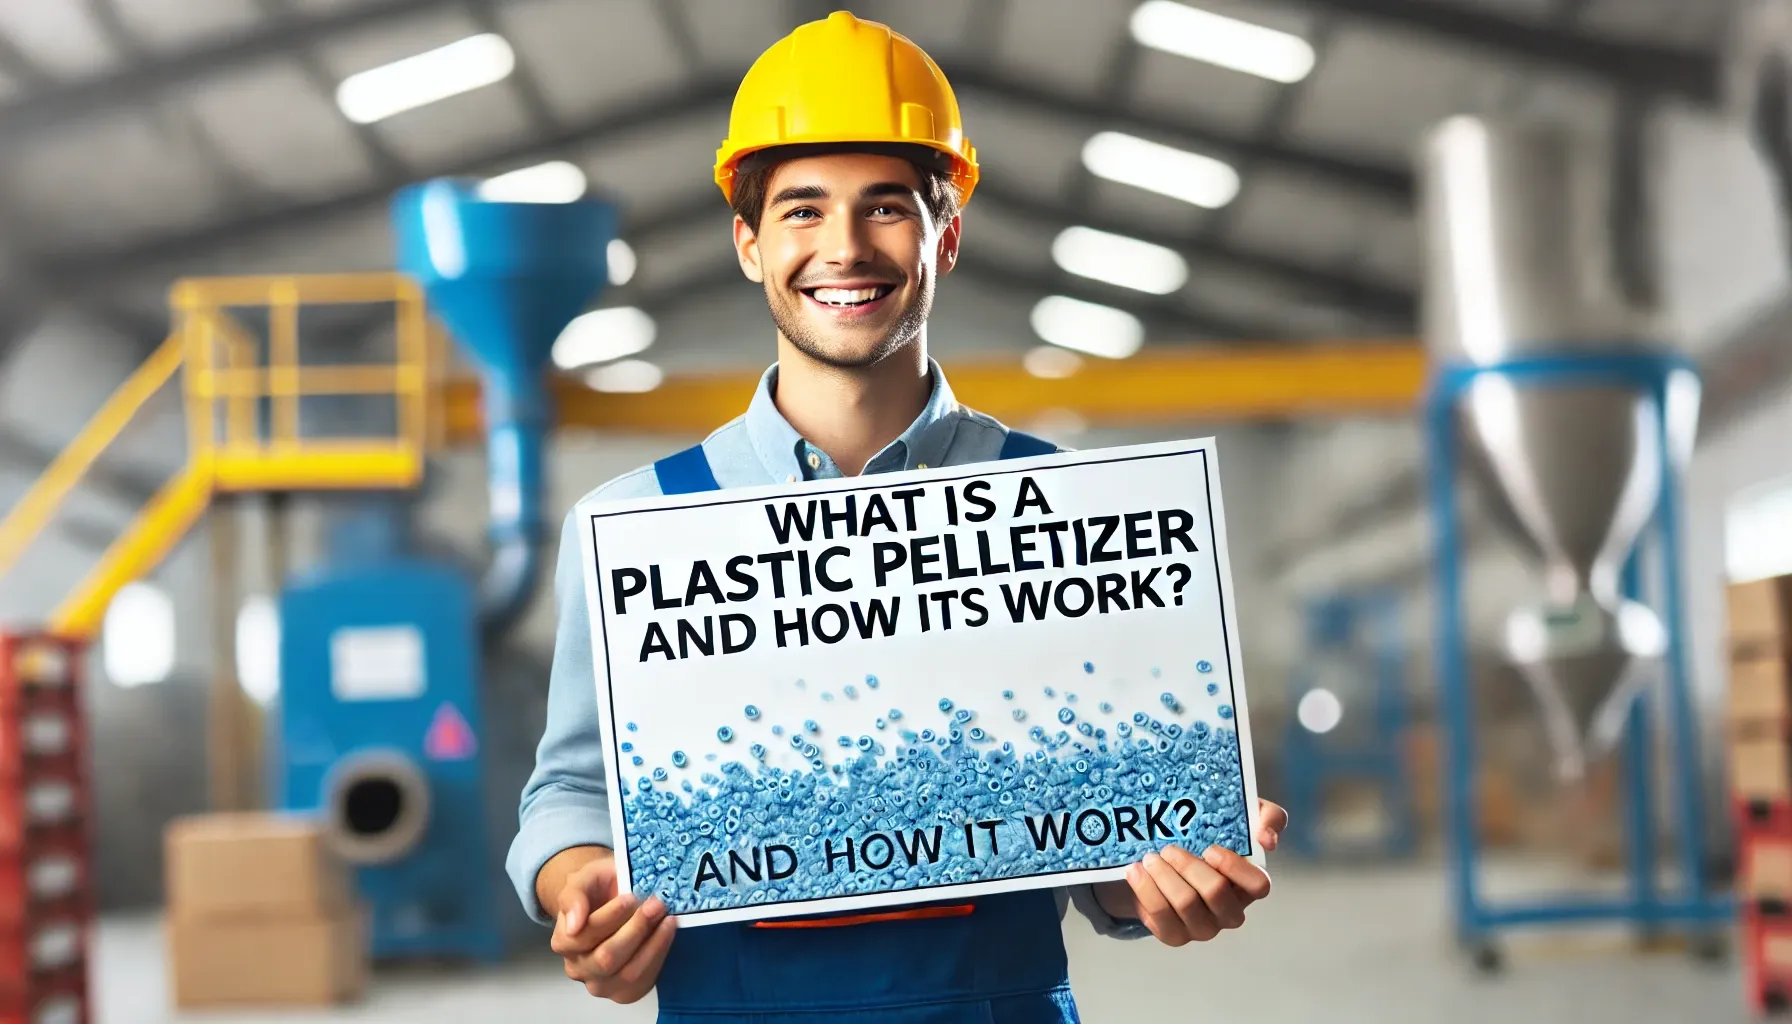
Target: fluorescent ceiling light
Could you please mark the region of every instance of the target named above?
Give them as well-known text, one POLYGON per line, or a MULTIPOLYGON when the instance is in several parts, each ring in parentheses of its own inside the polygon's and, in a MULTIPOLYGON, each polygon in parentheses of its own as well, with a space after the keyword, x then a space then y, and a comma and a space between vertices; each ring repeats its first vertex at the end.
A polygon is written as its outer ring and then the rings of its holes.
POLYGON ((1092 136, 1083 149, 1084 164, 1091 173, 1108 180, 1154 192, 1207 208, 1222 208, 1236 197, 1240 184, 1237 172, 1230 166, 1220 161, 1119 132, 1105 131, 1092 136))
POLYGON ((1031 375, 1045 379, 1062 379, 1072 376, 1081 368, 1083 361, 1076 353, 1053 345, 1044 345, 1033 348, 1023 358, 1023 368, 1031 375))
POLYGON ((1304 693, 1297 705, 1297 717, 1302 727, 1315 734, 1329 733, 1341 723, 1343 711, 1341 701, 1332 691, 1324 689, 1314 689, 1304 693))
POLYGON ((561 204, 574 202, 586 194, 587 176, 578 166, 566 161, 551 161, 499 175, 482 182, 478 189, 479 198, 487 202, 561 204))
POLYGON ((337 89, 337 102, 344 115, 354 123, 367 124, 503 80, 515 69, 515 53, 504 37, 491 33, 477 35, 347 77, 337 89))
POLYGON ((1299 82, 1312 71, 1316 58, 1312 45, 1298 36, 1210 12, 1170 0, 1148 0, 1135 9, 1130 20, 1131 33, 1137 42, 1153 49, 1283 83, 1299 82))
POLYGON ((623 239, 613 239, 607 246, 607 259, 610 282, 612 286, 625 285, 632 279, 638 268, 637 258, 633 249, 623 239))
POLYGON ((165 682, 172 674, 176 657, 176 624, 173 603, 167 592, 151 584, 134 581, 121 588, 108 606, 102 625, 102 659, 106 676, 118 687, 128 688, 165 682))
POLYGON ((247 600, 239 611, 235 629, 236 665, 239 685, 246 694, 261 706, 269 706, 279 694, 279 642, 280 624, 279 611, 273 599, 265 595, 256 595, 247 600))
POLYGON ((586 378, 588 384, 595 390, 613 393, 640 393, 652 391, 659 386, 664 377, 663 371, 655 364, 641 360, 624 360, 594 369, 586 378))
POLYGON ((571 321, 556 340, 550 356, 557 367, 572 370, 637 354, 651 346, 656 336, 656 324, 651 316, 636 307, 611 307, 586 313, 571 321))
POLYGON ((1142 344, 1145 329, 1138 318, 1122 310, 1063 296, 1050 296, 1038 301, 1031 313, 1031 325, 1040 338, 1052 344, 1102 357, 1120 359, 1134 354, 1142 344))
POLYGON ((1060 232, 1052 246, 1053 259, 1065 271, 1085 277, 1158 295, 1170 294, 1181 288, 1188 278, 1187 263, 1179 253, 1165 247, 1120 235, 1074 225, 1060 232))

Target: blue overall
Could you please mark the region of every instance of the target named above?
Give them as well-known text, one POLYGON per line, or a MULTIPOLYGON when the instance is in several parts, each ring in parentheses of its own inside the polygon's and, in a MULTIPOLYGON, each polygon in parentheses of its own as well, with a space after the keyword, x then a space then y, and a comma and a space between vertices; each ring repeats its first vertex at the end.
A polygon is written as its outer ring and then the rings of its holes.
MULTIPOLYGON (((1051 890, 1033 890, 923 906, 942 910, 941 915, 845 924, 812 919, 819 927, 763 927, 747 923, 707 925, 678 933, 656 984, 661 1023, 712 1024, 727 1020, 764 1024, 1073 1024, 1079 1020, 1071 995, 1058 900, 1051 890)), ((695 446, 654 463, 662 494, 675 495, 720 489, 701 446, 695 446)), ((1053 444, 1010 430, 998 458, 1009 459, 1055 452, 1053 444)))

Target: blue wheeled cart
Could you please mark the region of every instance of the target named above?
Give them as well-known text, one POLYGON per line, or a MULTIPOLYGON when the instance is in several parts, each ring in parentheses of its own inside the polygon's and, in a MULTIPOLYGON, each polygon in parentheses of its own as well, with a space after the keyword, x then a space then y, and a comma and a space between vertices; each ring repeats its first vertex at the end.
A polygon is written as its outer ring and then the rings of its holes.
POLYGON ((1735 916, 1731 899, 1705 891, 1703 840, 1705 816, 1696 724, 1686 652, 1686 621, 1681 574, 1678 495, 1671 394, 1698 382, 1692 363, 1677 354, 1631 353, 1524 358, 1491 364, 1446 366, 1436 372, 1426 405, 1431 467, 1431 504, 1435 522, 1438 626, 1437 667, 1443 727, 1447 833, 1452 849, 1452 897, 1458 939, 1483 969, 1497 969, 1501 960, 1495 936, 1509 928, 1605 922, 1630 923, 1644 936, 1672 925, 1696 933, 1704 950, 1721 949, 1720 933, 1735 916), (1471 688, 1463 616, 1463 586, 1455 489, 1458 456, 1454 414, 1458 401, 1474 381, 1488 374, 1500 375, 1516 388, 1621 384, 1651 392, 1656 416, 1648 442, 1660 447, 1662 473, 1653 515, 1628 560, 1622 578, 1626 598, 1644 600, 1642 550, 1652 533, 1657 553, 1655 607, 1660 609, 1667 636, 1664 693, 1673 723, 1671 774, 1675 788, 1680 892, 1660 893, 1653 807, 1651 712, 1649 696, 1639 696, 1628 712, 1623 753, 1628 889, 1616 898, 1565 895, 1497 906, 1488 903, 1478 887, 1477 809, 1472 781, 1476 760, 1471 688))
POLYGON ((1334 695, 1346 716, 1361 716, 1361 727, 1329 728, 1333 723, 1318 723, 1324 731, 1317 731, 1304 713, 1290 719, 1284 739, 1284 790, 1291 821, 1283 839, 1290 851, 1310 857, 1409 856, 1417 846, 1416 817, 1404 742, 1409 724, 1406 662, 1397 596, 1385 590, 1332 595, 1312 601, 1307 608, 1307 658, 1290 675, 1290 707, 1299 708, 1327 685, 1321 668, 1330 662, 1346 672, 1334 695), (1368 848, 1320 840, 1325 787, 1339 781, 1363 781, 1378 788, 1387 820, 1381 842, 1368 848))

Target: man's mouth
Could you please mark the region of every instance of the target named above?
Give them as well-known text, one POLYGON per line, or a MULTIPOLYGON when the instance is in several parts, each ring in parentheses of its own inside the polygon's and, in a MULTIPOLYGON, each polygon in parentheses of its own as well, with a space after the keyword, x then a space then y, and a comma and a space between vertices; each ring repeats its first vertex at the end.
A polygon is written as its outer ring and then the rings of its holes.
POLYGON ((895 289, 892 284, 878 284, 862 287, 846 288, 822 287, 801 290, 818 304, 832 309, 847 310, 863 309, 876 303, 888 296, 895 289))

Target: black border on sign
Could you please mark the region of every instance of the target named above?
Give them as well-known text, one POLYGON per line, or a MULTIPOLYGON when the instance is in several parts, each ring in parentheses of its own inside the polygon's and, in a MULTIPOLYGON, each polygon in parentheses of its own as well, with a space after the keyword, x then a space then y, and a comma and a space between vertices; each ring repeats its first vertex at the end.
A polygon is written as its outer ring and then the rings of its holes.
MULTIPOLYGON (((1063 466, 999 469, 928 478, 925 483, 950 483, 962 480, 1047 470, 1200 455, 1204 496, 1208 507, 1209 545, 1220 612, 1229 696, 1236 705, 1235 676, 1226 611, 1223 574, 1219 566, 1212 497, 1212 476, 1207 447, 1190 450, 1134 455, 1080 461, 1063 466)), ((726 491, 716 491, 716 499, 682 503, 674 508, 654 507, 587 513, 599 601, 599 624, 604 643, 604 668, 607 679, 612 680, 607 631, 608 612, 595 522, 602 518, 734 504, 757 503, 779 499, 732 497, 720 497, 726 491)), ((1048 879, 1062 875, 1083 874, 1092 869, 1079 869, 1073 872, 1059 871, 1014 875, 968 882, 940 883, 899 890, 905 893, 922 893, 930 890, 1021 879, 1048 879)), ((806 490, 804 497, 882 490, 904 485, 861 483, 856 485, 806 490)), ((763 907, 781 907, 866 894, 845 893, 754 904, 763 907)), ((610 784, 621 786, 620 736, 611 736, 607 745, 614 756, 610 784)), ((678 913, 681 918, 696 918, 708 913, 734 912, 748 906, 744 905, 678 913)), ((620 842, 628 844, 627 793, 620 802, 622 813, 620 842)), ((612 686, 608 685, 611 723, 618 723, 612 686)), ((1246 858, 1254 853, 1254 837, 1246 828, 1246 858)), ((1242 745, 1234 728, 1234 753, 1242 765, 1242 745)), ((1000 466, 999 461, 975 465, 1000 466)), ((1244 809, 1248 822, 1251 808, 1244 809)))

